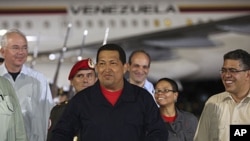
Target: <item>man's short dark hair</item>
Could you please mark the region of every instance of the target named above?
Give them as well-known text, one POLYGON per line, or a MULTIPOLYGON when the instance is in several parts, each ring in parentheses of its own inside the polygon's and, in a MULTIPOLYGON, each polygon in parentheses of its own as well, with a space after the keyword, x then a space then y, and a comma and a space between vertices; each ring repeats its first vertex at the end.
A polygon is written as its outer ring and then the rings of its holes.
POLYGON ((100 52, 105 50, 110 51, 117 51, 119 54, 119 58, 123 65, 126 63, 126 56, 125 52, 122 47, 116 44, 106 44, 102 46, 98 49, 98 50, 96 58, 96 62, 98 62, 99 58, 99 56, 100 52))
POLYGON ((247 69, 246 70, 250 69, 250 54, 246 51, 242 49, 238 49, 231 51, 225 54, 224 57, 224 61, 228 59, 237 60, 239 60, 241 62, 243 69, 247 69))

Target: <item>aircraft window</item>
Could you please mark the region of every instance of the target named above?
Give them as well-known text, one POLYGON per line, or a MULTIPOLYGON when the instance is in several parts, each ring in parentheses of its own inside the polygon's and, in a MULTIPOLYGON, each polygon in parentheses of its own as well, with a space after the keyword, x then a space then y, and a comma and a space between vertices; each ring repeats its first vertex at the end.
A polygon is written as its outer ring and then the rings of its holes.
POLYGON ((43 24, 44 28, 49 28, 50 27, 50 23, 48 21, 44 21, 43 24))
POLYGON ((146 19, 143 20, 143 25, 146 27, 150 26, 149 25, 149 21, 146 19))
POLYGON ((19 21, 15 21, 14 24, 15 29, 16 28, 20 28, 20 22, 19 21))
POLYGON ((172 23, 170 19, 166 19, 165 18, 164 23, 166 27, 171 27, 172 23))
POLYGON ((115 21, 114 20, 110 20, 109 23, 110 28, 111 27, 115 27, 115 21))
POLYGON ((193 23, 192 19, 188 18, 186 20, 186 25, 189 26, 193 24, 193 23))
POLYGON ((136 27, 138 24, 137 20, 133 19, 132 22, 132 26, 136 27))
POLYGON ((76 20, 75 24, 77 28, 81 28, 82 26, 82 22, 80 20, 76 20))
POLYGON ((160 23, 158 19, 155 19, 154 22, 155 27, 159 27, 160 25, 160 23))
POLYGON ((33 27, 31 26, 33 26, 31 21, 26 21, 26 27, 29 29, 33 27))
POLYGON ((122 27, 126 27, 127 25, 127 24, 126 20, 121 20, 121 25, 122 27))
POLYGON ((2 27, 6 29, 9 28, 9 25, 7 21, 3 21, 2 23, 2 27))
POLYGON ((62 22, 62 27, 65 28, 67 28, 70 22, 65 20, 62 22))
POLYGON ((93 22, 89 20, 87 22, 87 27, 93 27, 93 22))
POLYGON ((99 27, 104 27, 104 21, 103 20, 99 20, 98 23, 99 27))

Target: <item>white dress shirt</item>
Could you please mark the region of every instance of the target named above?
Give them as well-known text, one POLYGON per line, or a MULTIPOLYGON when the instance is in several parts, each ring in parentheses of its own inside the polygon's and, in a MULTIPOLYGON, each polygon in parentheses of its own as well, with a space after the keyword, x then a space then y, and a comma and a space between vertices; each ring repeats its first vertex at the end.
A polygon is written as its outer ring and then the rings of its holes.
POLYGON ((20 73, 17 77, 15 81, 14 81, 12 77, 8 72, 5 66, 4 62, 0 67, 0 75, 8 79, 13 86, 16 92, 21 107, 22 113, 24 120, 26 132, 28 137, 29 141, 45 141, 47 136, 48 127, 48 123, 50 112, 52 108, 54 105, 52 98, 51 92, 48 81, 47 80, 44 75, 32 69, 27 67, 24 64, 23 66, 20 73))
POLYGON ((230 125, 236 124, 240 124, 242 125, 246 124, 250 125, 250 92, 247 97, 243 99, 240 103, 236 103, 228 92, 222 92, 224 93, 217 94, 210 97, 206 103, 201 115, 194 139, 194 141, 229 141, 230 133, 230 125))

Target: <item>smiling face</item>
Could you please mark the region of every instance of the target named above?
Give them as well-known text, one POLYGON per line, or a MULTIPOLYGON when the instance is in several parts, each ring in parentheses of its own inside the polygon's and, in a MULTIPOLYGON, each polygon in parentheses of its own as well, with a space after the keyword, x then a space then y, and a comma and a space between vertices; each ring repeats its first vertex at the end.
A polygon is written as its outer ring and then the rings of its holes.
POLYGON ((2 48, 1 51, 2 54, 5 59, 5 63, 8 70, 8 71, 12 72, 16 72, 20 71, 21 68, 24 63, 26 62, 28 54, 28 47, 26 38, 17 33, 11 33, 7 35, 7 45, 2 48))
POLYGON ((159 81, 156 85, 155 88, 155 92, 154 96, 156 101, 159 106, 173 106, 177 100, 178 96, 178 92, 174 91, 173 90, 172 86, 171 85, 168 81, 162 80, 163 81, 159 81))
POLYGON ((122 89, 124 81, 123 82, 124 74, 126 71, 126 66, 125 64, 123 65, 120 59, 118 51, 104 50, 100 52, 98 56, 98 61, 96 65, 96 69, 101 86, 102 86, 107 89, 112 91, 116 91, 122 89))
POLYGON ((150 62, 150 61, 146 54, 142 53, 143 52, 139 52, 135 54, 134 54, 131 59, 131 64, 128 65, 129 77, 130 84, 131 83, 140 86, 142 86, 144 83, 146 79, 149 72, 150 62))
POLYGON ((250 75, 249 70, 244 71, 240 71, 230 72, 230 70, 244 70, 244 68, 242 66, 240 61, 238 60, 237 60, 228 59, 224 61, 222 68, 225 72, 223 73, 222 71, 221 76, 221 78, 225 88, 225 90, 232 94, 234 94, 236 95, 248 92, 249 88, 249 79, 250 75), (228 71, 225 71, 226 70, 228 71))

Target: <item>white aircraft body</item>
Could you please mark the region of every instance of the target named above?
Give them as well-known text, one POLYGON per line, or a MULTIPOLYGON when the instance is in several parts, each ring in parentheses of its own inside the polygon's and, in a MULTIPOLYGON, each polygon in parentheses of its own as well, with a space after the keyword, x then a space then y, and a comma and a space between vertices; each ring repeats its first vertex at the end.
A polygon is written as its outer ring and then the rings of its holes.
POLYGON ((27 65, 33 64, 35 69, 45 74, 52 83, 56 81, 58 86, 70 86, 67 77, 72 66, 77 60, 78 55, 84 58, 90 57, 95 60, 97 50, 102 44, 109 43, 118 43, 126 50, 127 56, 135 49, 144 49, 152 56, 152 62, 149 76, 150 80, 154 81, 162 77, 169 77, 174 79, 183 80, 215 79, 219 78, 219 71, 223 61, 223 54, 231 50, 241 48, 250 52, 250 1, 246 0, 229 1, 225 0, 221 1, 203 1, 199 0, 185 1, 180 0, 170 1, 119 1, 86 1, 82 0, 68 1, 23 1, 0 1, 0 30, 3 31, 10 28, 17 28, 26 34, 29 40, 29 49, 30 55, 27 65), (54 54, 54 61, 48 58, 54 54), (63 57, 63 62, 59 62, 60 57, 63 57))

